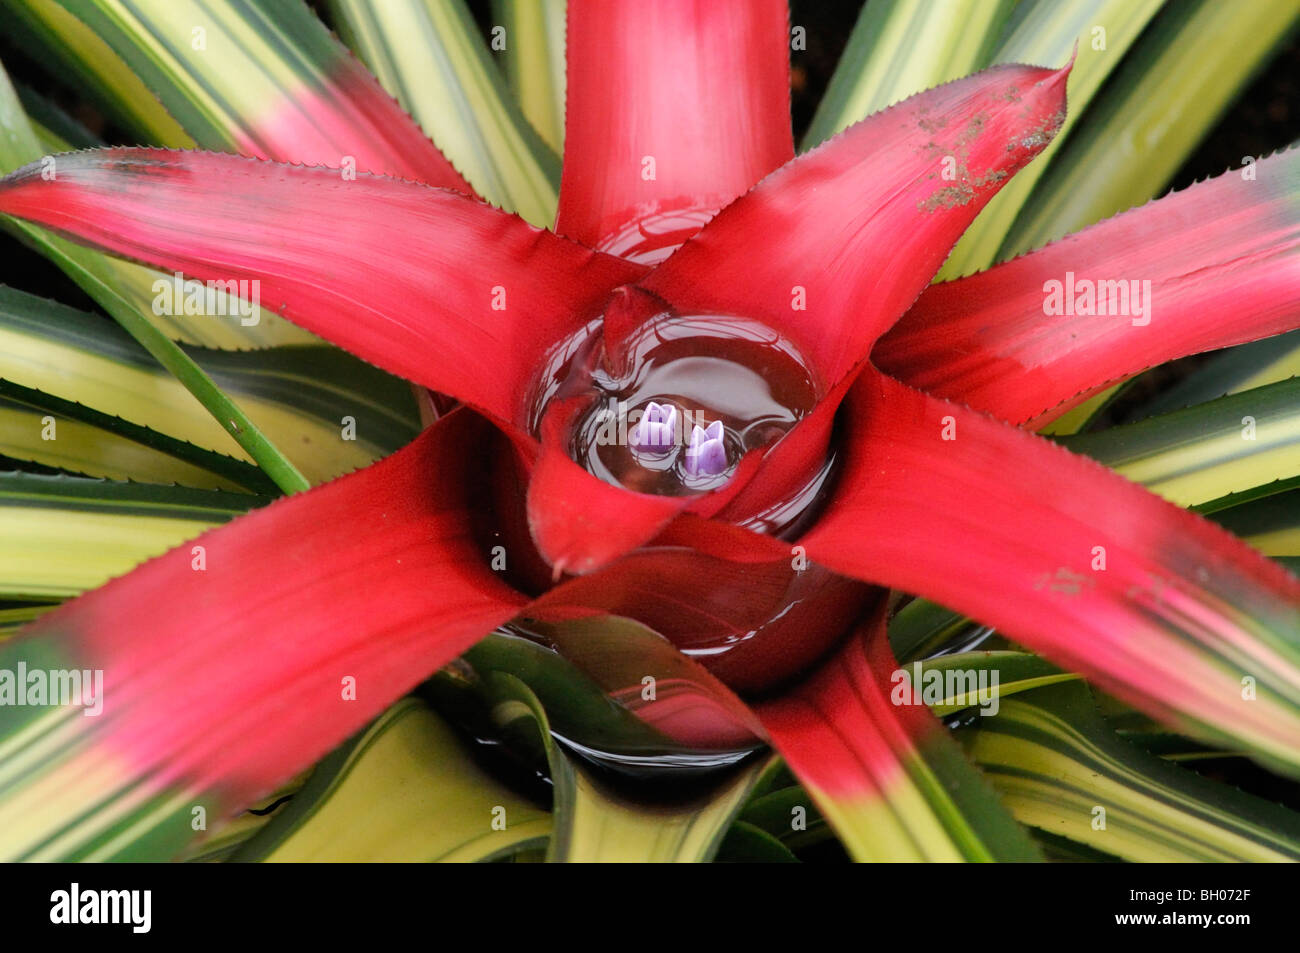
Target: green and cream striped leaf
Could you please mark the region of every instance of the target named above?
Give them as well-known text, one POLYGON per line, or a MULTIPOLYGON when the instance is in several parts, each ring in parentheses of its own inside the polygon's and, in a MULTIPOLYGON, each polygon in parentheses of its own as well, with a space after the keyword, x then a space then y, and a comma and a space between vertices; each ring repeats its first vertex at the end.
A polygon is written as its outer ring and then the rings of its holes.
POLYGON ((1160 6, 1162 0, 1029 0, 1015 11, 1010 34, 993 55, 994 63, 1030 63, 1055 66, 1065 63, 1077 48, 1077 57, 1067 85, 1068 114, 1054 141, 995 195, 954 248, 938 277, 946 280, 983 270, 998 260, 999 249, 1029 195, 1062 146, 1094 95, 1119 65, 1128 50, 1160 6))
POLYGON ((1300 557, 1300 481, 1292 481, 1285 486, 1279 485, 1279 491, 1210 514, 1210 518, 1267 555, 1285 561, 1290 558, 1289 567, 1295 572, 1295 558, 1300 557))
POLYGON ((910 0, 874 0, 864 6, 801 146, 807 151, 869 115, 917 93, 978 71, 989 63, 1007 19, 1015 5, 1014 0, 933 0, 921 4, 910 0))
POLYGON ((9 35, 29 51, 38 50, 60 66, 59 76, 72 81, 81 92, 102 108, 113 119, 146 142, 174 148, 194 148, 195 142, 168 113, 157 97, 99 35, 55 0, 0 0, 0 21, 9 35))
POLYGON ((1031 839, 1001 804, 927 705, 934 693, 925 691, 927 681, 915 668, 898 666, 886 639, 884 612, 879 612, 814 673, 784 695, 762 702, 757 709, 774 743, 834 829, 847 852, 858 862, 913 860, 951 862, 1035 861, 1043 859, 1031 839))
MULTIPOLYGON (((1273 377, 1288 370, 1292 351, 1284 347, 1275 361, 1265 360, 1270 342, 1277 353, 1276 341, 1243 346, 1250 352, 1224 355, 1221 371, 1210 372, 1184 394, 1191 398, 1228 389, 1231 395, 1106 430, 1059 438, 1069 449, 1092 457, 1170 500, 1209 515, 1262 552, 1275 558, 1300 556, 1300 499, 1291 488, 1300 484, 1300 379, 1292 377, 1242 391, 1240 385, 1273 377)), ((909 662, 980 634, 980 628, 964 616, 925 599, 913 599, 896 614, 890 625, 890 641, 899 658, 909 662)))
POLYGON ((496 699, 492 717, 502 731, 536 731, 545 746, 554 792, 554 830, 547 858, 549 862, 706 862, 712 859, 749 793, 772 763, 770 758, 756 758, 736 769, 717 787, 702 796, 662 803, 628 799, 555 743, 542 702, 523 681, 507 672, 488 672, 485 682, 496 699))
MULTIPOLYGON (((462 180, 428 140, 300 0, 56 0, 65 15, 58 22, 84 26, 110 48, 162 102, 199 148, 342 166, 354 158, 359 167, 460 188, 462 180)), ((157 326, 176 339, 218 346, 251 347, 274 343, 305 343, 313 338, 274 315, 265 314, 258 325, 246 328, 237 322, 220 329, 225 340, 191 336, 184 317, 156 321, 157 326)), ((94 74, 95 85, 115 82, 111 74, 94 74)))
MULTIPOLYGON (((176 125, 154 96, 107 45, 78 19, 53 0, 2 0, 3 9, 21 29, 30 31, 71 62, 74 74, 82 76, 87 93, 116 94, 129 98, 134 110, 143 112, 142 122, 132 122, 129 115, 113 112, 147 142, 181 148, 194 148, 195 142, 176 125)), ((183 314, 158 314, 153 308, 155 282, 171 278, 156 270, 82 249, 78 258, 84 262, 97 261, 96 272, 110 289, 136 308, 160 330, 174 340, 214 347, 257 347, 318 342, 313 336, 271 312, 262 313, 256 325, 245 325, 237 320, 183 314)), ((8 91, 0 87, 0 127, 16 130, 7 147, 0 142, 0 171, 8 172, 41 156, 79 145, 75 135, 71 138, 51 128, 52 135, 29 137, 20 105, 6 100, 8 91)), ((223 291, 216 291, 219 316, 246 314, 248 305, 223 291)))
POLYGON ((229 858, 236 862, 446 862, 489 861, 546 843, 552 826, 547 812, 505 786, 476 762, 466 741, 423 701, 408 697, 392 706, 362 733, 322 761, 287 806, 229 858))
POLYGON ((661 637, 629 621, 609 618, 542 627, 536 635, 547 644, 506 631, 492 633, 465 652, 463 678, 448 678, 446 670, 429 685, 441 691, 440 704, 466 710, 485 705, 489 713, 479 731, 501 738, 510 749, 528 754, 539 770, 548 770, 553 780, 555 837, 548 855, 553 860, 619 860, 702 861, 711 858, 742 801, 768 777, 763 772, 750 776, 759 742, 738 750, 697 747, 663 733, 641 717, 661 702, 674 709, 677 702, 694 700, 697 716, 708 710, 707 684, 692 685, 690 668, 673 669, 666 653, 688 665, 661 637), (624 767, 648 763, 675 765, 677 789, 690 784, 699 795, 667 805, 628 800, 599 778, 581 757, 603 760, 624 767), (658 673, 658 701, 646 703, 641 675, 648 670, 658 673))
MULTIPOLYGON (((516 214, 540 228, 553 225, 558 197, 559 160, 528 123, 510 95, 497 65, 493 63, 463 0, 387 0, 382 4, 365 0, 329 0, 340 33, 386 88, 435 140, 479 194, 488 201, 516 214)), ((507 44, 516 39, 508 30, 494 38, 507 44)))
POLYGON ((962 615, 929 600, 913 597, 891 617, 888 627, 888 636, 892 650, 900 663, 909 663, 930 657, 940 650, 954 645, 959 638, 968 637, 987 630, 962 615))
POLYGON ((562 155, 566 109, 566 1, 560 0, 493 0, 494 22, 505 27, 506 49, 498 54, 502 59, 509 88, 527 120, 556 155, 562 155))
MULTIPOLYGON (((1300 376, 1300 330, 1225 349, 1183 377, 1160 389, 1127 415, 1129 420, 1137 420, 1208 402, 1222 396, 1234 394, 1300 376)), ((1103 392, 1049 424, 1043 432, 1053 434, 1075 433, 1087 428, 1099 412, 1144 378, 1142 374, 1103 392)))
MULTIPOLYGON (((181 352, 196 363, 223 392, 230 395, 313 484, 367 464, 409 442, 418 431, 418 416, 411 393, 406 384, 334 348, 313 344, 240 352, 186 347, 181 352)), ((207 450, 240 453, 227 430, 189 397, 184 386, 118 327, 95 316, 0 285, 0 378, 76 402, 207 450)))
POLYGON ((256 467, 72 402, 0 379, 0 453, 14 460, 32 462, 80 475, 163 484, 174 483, 203 489, 250 490, 274 495, 278 489, 256 467))
MULTIPOLYGON (((56 0, 65 12, 53 29, 55 42, 64 42, 73 31, 69 24, 79 24, 102 40, 160 101, 200 149, 239 152, 249 138, 255 138, 257 125, 273 118, 266 113, 286 103, 300 112, 296 117, 309 123, 312 117, 292 94, 307 88, 330 88, 332 78, 328 70, 342 55, 305 3, 294 0, 266 3, 259 0, 56 0)), ((97 72, 92 78, 98 85, 109 85, 116 77, 97 72)))
MULTIPOLYGON (((174 284, 173 277, 146 266, 101 255, 102 273, 112 276, 112 287, 143 312, 147 310, 152 322, 173 341, 215 348, 244 348, 299 344, 323 344, 320 339, 270 311, 258 311, 256 324, 245 324, 244 316, 254 313, 242 299, 220 288, 212 288, 214 311, 210 314, 186 314, 183 309, 163 309, 155 306, 161 289, 174 284)), ((55 104, 44 100, 44 114, 51 124, 41 124, 31 114, 32 98, 19 88, 22 105, 28 112, 28 122, 41 147, 50 157, 79 148, 93 148, 102 144, 70 117, 60 120, 61 112, 55 104)), ((83 248, 86 260, 97 254, 83 248)))
MULTIPOLYGON (((307 488, 308 482, 234 402, 225 395, 192 359, 150 321, 150 312, 119 289, 120 270, 101 255, 29 225, 6 218, 4 226, 36 248, 72 278, 191 393, 277 485, 287 493, 307 488)), ((7 75, 0 69, 0 127, 6 134, 0 137, 0 171, 9 171, 39 157, 41 149, 20 105, 7 75)))
POLYGON ((1143 417, 1165 413, 1300 376, 1300 330, 1225 349, 1179 380, 1160 390, 1140 406, 1138 413, 1143 417))
MULTIPOLYGON (((110 285, 122 296, 143 312, 147 309, 154 324, 173 341, 215 348, 243 348, 298 344, 322 344, 320 339, 270 311, 259 311, 256 324, 246 324, 241 318, 251 312, 243 300, 219 288, 213 288, 214 314, 187 314, 182 310, 164 311, 154 306, 160 288, 172 283, 172 277, 149 267, 105 256, 99 256, 102 273, 111 278, 110 285)), ((51 157, 80 148, 93 148, 103 145, 99 140, 51 101, 19 86, 17 91, 41 150, 51 157)), ((96 253, 82 249, 85 260, 96 257, 96 253)), ((21 155, 15 153, 10 162, 21 162, 21 155)))
POLYGON ((238 153, 277 161, 322 165, 339 170, 344 182, 360 171, 388 174, 458 191, 471 191, 463 177, 370 73, 325 26, 303 0, 57 0, 105 41, 157 96, 201 149, 238 153))
POLYGON ((1102 431, 1065 437, 1060 441, 1072 451, 1086 454, 1180 506, 1199 505, 1281 479, 1300 477, 1300 378, 1292 378, 1195 406, 1102 431))
POLYGON ((945 655, 914 664, 912 668, 914 688, 921 693, 926 704, 936 715, 943 717, 977 707, 981 713, 995 711, 1005 697, 1061 682, 1077 680, 1080 676, 1062 670, 1036 655, 1014 651, 972 651, 945 655))
POLYGON ((259 311, 257 325, 243 326, 240 316, 249 313, 250 305, 240 298, 214 286, 214 310, 206 314, 189 314, 155 310, 154 305, 162 288, 174 284, 174 277, 142 265, 109 257, 84 247, 60 240, 31 227, 15 224, 13 228, 23 241, 52 260, 75 280, 107 311, 113 313, 107 301, 114 301, 138 314, 166 340, 206 347, 235 349, 295 345, 324 345, 321 340, 269 311, 259 311))
POLYGON ((1123 741, 1100 721, 1087 688, 1078 682, 1051 686, 1005 699, 997 715, 979 718, 956 734, 1018 821, 1129 861, 1163 862, 1300 861, 1300 815, 1152 756, 1123 741))
MULTIPOLYGON (((1165 5, 1085 113, 1028 198, 1001 248, 1000 258, 1013 256, 1157 197, 1186 158, 1300 21, 1300 0, 1251 0, 1247 3, 1224 3, 1219 0, 1183 0, 1165 5)), ((1071 85, 1071 113, 1076 109, 1071 85)))
POLYGON ((255 836, 287 805, 300 790, 305 780, 305 776, 301 776, 232 819, 217 824, 216 829, 181 855, 177 860, 194 863, 211 863, 228 861, 234 853, 255 836))
POLYGON ((24 625, 35 620, 47 612, 57 607, 58 603, 28 603, 19 605, 11 605, 5 608, 0 608, 0 641, 11 635, 24 625))
POLYGON ((136 565, 269 500, 247 494, 119 482, 88 478, 13 472, 0 474, 0 599, 33 601, 66 598, 96 587, 132 569, 136 565))
POLYGON ((1152 755, 1177 763, 1213 759, 1246 757, 1246 752, 1219 745, 1209 745, 1173 731, 1168 726, 1146 714, 1133 709, 1111 696, 1102 694, 1094 697, 1097 709, 1107 727, 1119 738, 1152 755))

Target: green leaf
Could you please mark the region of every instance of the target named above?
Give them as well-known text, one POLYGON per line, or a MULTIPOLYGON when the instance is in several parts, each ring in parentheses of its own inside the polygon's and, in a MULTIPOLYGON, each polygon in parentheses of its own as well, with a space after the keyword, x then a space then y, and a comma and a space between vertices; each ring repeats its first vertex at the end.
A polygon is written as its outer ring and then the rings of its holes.
POLYGON ((567 3, 563 0, 549 0, 541 4, 533 0, 493 0, 494 22, 505 27, 506 50, 498 54, 503 59, 507 82, 525 117, 554 153, 562 154, 564 136, 566 84, 565 40, 567 3))
MULTIPOLYGON (((910 687, 917 670, 898 669, 886 638, 883 610, 879 612, 815 672, 779 697, 763 701, 756 709, 777 748, 835 830, 848 853, 857 861, 907 860, 992 862, 1041 860, 1032 840, 1008 813, 924 703, 931 699, 923 681, 910 687)), ((795 807, 791 822, 806 818, 795 807)))
POLYGON ((198 488, 235 490, 248 489, 273 496, 278 490, 257 468, 227 456, 195 446, 125 420, 0 378, 0 453, 14 459, 33 462, 84 475, 158 483, 177 483, 198 488))
POLYGON ((10 636, 22 626, 32 621, 56 607, 58 603, 34 603, 0 609, 0 640, 10 636))
POLYGON ((59 62, 61 78, 72 80, 78 88, 117 122, 147 142, 174 148, 194 148, 194 141, 169 114, 154 94, 102 38, 54 0, 1 0, 5 29, 27 50, 39 50, 59 62))
POLYGON ((1293 483, 1288 489, 1211 513, 1209 517, 1270 557, 1300 557, 1300 489, 1293 483))
POLYGON ((92 133, 80 122, 69 114, 51 98, 21 83, 16 83, 15 87, 22 107, 42 144, 49 152, 63 152, 78 149, 97 148, 105 145, 104 141, 92 133))
POLYGON ((1180 506, 1193 506, 1277 480, 1300 476, 1300 378, 1293 378, 1196 406, 1099 432, 1070 436, 1059 441, 1073 451, 1088 455, 1180 506))
POLYGON ((442 708, 457 708, 475 736, 495 737, 512 750, 529 754, 539 770, 549 770, 554 790, 555 837, 549 855, 553 859, 708 860, 742 802, 766 776, 757 770, 763 745, 755 738, 721 748, 671 734, 675 714, 686 714, 695 734, 722 713, 725 727, 729 702, 714 695, 723 692, 661 637, 627 619, 579 619, 562 625, 528 624, 537 630, 531 639, 511 631, 499 631, 478 642, 463 655, 464 669, 446 670, 429 683, 442 708), (630 774, 630 780, 644 779, 647 764, 656 766, 664 787, 639 787, 641 797, 630 799, 624 787, 610 787, 610 777, 630 774), (647 700, 642 674, 655 672, 656 689, 647 700), (475 717, 474 706, 487 708, 487 716, 475 717), (653 725, 661 716, 663 731, 653 725))
POLYGON ((492 716, 504 731, 513 723, 524 722, 538 732, 545 746, 554 790, 554 831, 547 860, 553 862, 699 862, 711 860, 752 787, 770 764, 770 759, 758 758, 732 771, 721 785, 703 795, 665 803, 653 803, 629 798, 565 751, 553 739, 543 704, 522 680, 506 672, 490 672, 486 680, 497 699, 492 716))
POLYGON ((1028 196, 1076 126, 1083 111, 1159 7, 1162 0, 1030 0, 1018 9, 1012 31, 993 56, 995 63, 1029 63, 1055 66, 1065 63, 1077 47, 1077 57, 1067 85, 1067 119, 1052 143, 995 195, 954 248, 938 278, 949 279, 983 270, 998 260, 999 249, 1028 196))
MULTIPOLYGON (((509 632, 499 631, 486 636, 463 654, 463 661, 483 678, 492 672, 506 672, 522 680, 542 701, 549 725, 559 734, 591 749, 632 759, 647 758, 671 759, 685 754, 683 746, 653 728, 614 698, 595 679, 558 653, 532 640, 509 632)), ((635 660, 640 646, 632 642, 629 652, 635 660)))
POLYGON ((1013 5, 1015 0, 958 0, 942 3, 917 3, 912 0, 874 0, 864 6, 802 144, 804 150, 810 149, 856 122, 907 97, 974 72, 986 66, 1013 5))
POLYGON ((264 799, 261 804, 251 807, 233 818, 217 824, 215 828, 207 837, 184 852, 177 860, 194 863, 211 863, 228 861, 232 855, 261 831, 292 799, 302 787, 303 779, 300 777, 264 799))
POLYGON ((798 859, 780 840, 758 827, 743 821, 736 821, 726 833, 715 858, 715 862, 754 863, 797 863, 798 859))
POLYGON ((27 473, 0 473, 0 599, 53 599, 69 597, 98 586, 215 525, 269 501, 261 496, 27 473))
MULTIPOLYGON (((317 483, 365 465, 409 442, 419 430, 412 392, 405 383, 331 346, 313 345, 238 352, 182 347, 183 353, 205 371, 221 390, 232 397, 311 482, 317 483), (347 417, 352 419, 355 439, 344 439, 347 417)), ((225 429, 188 396, 185 388, 118 327, 95 316, 0 285, 0 376, 24 387, 44 391, 214 452, 240 452, 225 429)))
POLYGON ((740 815, 740 822, 755 826, 776 839, 793 852, 818 844, 835 837, 834 830, 818 809, 814 800, 801 785, 795 784, 786 786, 751 800, 740 815))
POLYGON ((530 636, 496 634, 478 643, 464 656, 475 667, 506 671, 525 680, 542 701, 551 724, 567 740, 616 765, 643 764, 647 759, 674 766, 680 778, 706 777, 727 766, 734 766, 765 746, 763 730, 752 710, 705 668, 683 654, 667 639, 640 623, 616 616, 588 616, 552 624, 521 616, 510 628, 530 636), (535 645, 540 643, 549 660, 539 665, 535 645), (587 686, 579 697, 578 684, 587 686))
POLYGON ((942 717, 973 708, 991 712, 1008 696, 1065 681, 1078 680, 1080 676, 1062 670, 1036 655, 1013 651, 973 651, 945 655, 915 664, 915 671, 920 673, 921 681, 913 683, 926 693, 925 702, 935 714, 942 717), (933 702, 928 694, 932 682, 937 696, 933 702))
POLYGON ((257 834, 230 857, 231 862, 335 862, 486 861, 545 843, 552 827, 548 813, 512 791, 485 770, 473 759, 470 745, 422 701, 407 697, 392 706, 363 732, 322 761, 290 803, 257 834))
MULTIPOLYGON (((1166 4, 1086 112, 1030 196, 1001 248, 1000 257, 1018 254, 1156 197, 1249 81, 1297 25, 1300 7, 1294 0, 1254 0, 1240 5, 1214 0, 1181 0, 1166 4)), ((1071 86, 1070 112, 1076 108, 1071 86)))
POLYGON ((1288 333, 1226 349, 1171 385, 1161 389, 1141 406, 1139 413, 1143 418, 1207 402, 1224 395, 1229 395, 1300 376, 1300 329, 1288 333))
POLYGON ((888 635, 891 647, 897 659, 904 663, 929 657, 941 649, 955 642, 957 638, 973 628, 986 631, 983 627, 978 627, 964 616, 923 598, 913 598, 891 618, 888 628, 888 635))
MULTIPOLYGON (((558 197, 559 160, 528 123, 510 95, 462 0, 392 0, 379 4, 363 0, 329 0, 342 36, 384 85, 436 141, 481 197, 543 229, 553 225, 558 197)), ((507 44, 514 38, 505 33, 507 44)))
MULTIPOLYGON (((37 247, 108 311, 154 358, 176 376, 276 484, 287 493, 307 488, 308 482, 232 400, 228 399, 190 357, 152 324, 139 300, 132 301, 117 289, 118 270, 97 253, 51 235, 38 228, 13 220, 5 220, 5 226, 37 247)), ((7 76, 0 70, 0 126, 8 135, 0 138, 0 171, 9 171, 40 156, 40 147, 26 120, 7 76)))
POLYGON ((956 734, 1018 820, 1054 835, 1066 837, 1092 849, 1133 861, 1166 862, 1278 861, 1300 859, 1300 815, 1144 753, 1115 735, 1098 717, 1087 687, 1077 682, 1043 688, 1004 700, 997 716, 979 718, 956 734))

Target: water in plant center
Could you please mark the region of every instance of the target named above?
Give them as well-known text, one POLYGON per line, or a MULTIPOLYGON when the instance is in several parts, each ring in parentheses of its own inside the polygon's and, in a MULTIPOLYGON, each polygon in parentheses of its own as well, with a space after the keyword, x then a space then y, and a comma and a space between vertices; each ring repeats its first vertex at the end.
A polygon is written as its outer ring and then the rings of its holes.
MULTIPOLYGON (((748 455, 767 453, 815 409, 825 390, 792 339, 764 322, 749 317, 676 312, 663 300, 638 289, 624 287, 613 292, 603 312, 549 352, 529 403, 529 424, 545 444, 558 445, 579 465, 604 482, 636 492, 681 497, 726 487, 748 455)), ((693 592, 691 580, 710 580, 692 601, 647 599, 639 587, 595 585, 583 604, 647 626, 734 690, 759 693, 794 676, 816 661, 848 629, 871 590, 819 567, 785 559, 753 563, 733 562, 680 547, 655 548, 653 541, 626 558, 626 571, 635 572, 643 565, 658 586, 693 592)), ((794 541, 811 524, 833 488, 837 460, 832 439, 823 456, 809 462, 805 478, 755 512, 728 512, 725 518, 756 532, 794 541)), ((576 739, 565 739, 585 757, 622 770, 665 770, 680 754, 611 751, 576 739)), ((745 752, 745 746, 700 745, 681 764, 700 767, 723 751, 722 764, 745 752)), ((548 565, 533 572, 539 594, 554 581, 548 565)))
POLYGON ((672 651, 658 636, 623 619, 607 623, 576 622, 561 626, 514 623, 503 627, 473 646, 457 664, 447 668, 426 687, 437 705, 480 741, 526 748, 537 727, 531 723, 523 725, 523 737, 501 734, 503 711, 519 715, 518 708, 500 708, 489 687, 494 672, 526 672, 529 687, 544 704, 553 737, 611 785, 634 781, 637 788, 662 783, 684 796, 698 783, 706 786, 762 749, 765 742, 741 723, 750 716, 712 697, 707 684, 666 674, 673 668, 672 651), (647 667, 664 673, 664 714, 647 697, 638 673, 647 667), (685 700, 696 716, 684 727, 667 713, 680 711, 685 700), (594 641, 606 645, 591 655, 585 651, 594 641), (575 660, 560 650, 572 647, 575 660))
POLYGON ((616 339, 597 321, 558 348, 534 404, 534 428, 541 430, 543 413, 564 413, 571 458, 603 481, 642 493, 683 496, 718 488, 729 480, 744 454, 774 443, 817 404, 819 386, 790 340, 759 321, 743 317, 710 315, 677 315, 665 309, 616 339))

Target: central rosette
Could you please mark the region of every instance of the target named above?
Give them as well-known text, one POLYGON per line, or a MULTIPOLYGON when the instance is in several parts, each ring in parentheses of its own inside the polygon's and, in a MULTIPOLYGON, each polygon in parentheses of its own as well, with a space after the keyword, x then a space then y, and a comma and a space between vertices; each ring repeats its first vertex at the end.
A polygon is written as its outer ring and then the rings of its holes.
MULTIPOLYGON (((806 669, 851 627, 874 592, 809 561, 796 542, 816 520, 833 489, 837 458, 834 435, 827 422, 805 421, 811 428, 768 468, 787 436, 811 415, 825 395, 824 383, 789 336, 761 319, 678 309, 638 287, 616 288, 600 312, 549 351, 527 400, 527 420, 547 451, 560 451, 600 481, 633 492, 683 498, 722 489, 738 491, 708 517, 792 542, 789 558, 744 562, 653 539, 624 558, 634 561, 637 582, 629 584, 615 568, 607 585, 596 570, 590 585, 570 576, 588 606, 644 623, 739 691, 761 691, 806 669), (644 591, 680 594, 675 597, 645 599, 644 591)), ((526 591, 545 592, 557 579, 555 567, 530 546, 531 555, 514 565, 526 591)), ((505 501, 498 511, 514 515, 503 538, 520 538, 535 531, 531 519, 505 501)), ((566 511, 581 513, 582 496, 564 500, 566 511)), ((583 531, 599 532, 594 516, 583 523, 583 531)), ((540 494, 527 506, 548 504, 540 494)))
POLYGON ((619 289, 599 318, 589 323, 554 351, 534 400, 533 429, 540 430, 545 413, 562 413, 569 454, 575 462, 602 481, 638 492, 674 496, 702 493, 726 485, 744 455, 773 444, 814 408, 820 395, 817 382, 791 340, 762 322, 742 316, 678 314, 660 300, 639 290, 619 289))

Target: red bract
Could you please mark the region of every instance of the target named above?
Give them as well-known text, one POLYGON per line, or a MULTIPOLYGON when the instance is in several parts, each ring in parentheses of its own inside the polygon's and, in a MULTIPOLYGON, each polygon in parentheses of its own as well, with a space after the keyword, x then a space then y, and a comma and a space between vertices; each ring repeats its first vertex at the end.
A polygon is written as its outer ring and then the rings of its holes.
MULTIPOLYGON (((1079 671, 1179 729, 1247 748, 1290 773, 1300 768, 1300 670, 1294 665, 1300 582, 1225 533, 1043 439, 940 397, 956 397, 1014 423, 1036 420, 1154 362, 1295 327, 1294 154, 1258 163, 1259 187, 1225 178, 1166 199, 981 275, 925 290, 957 239, 1000 187, 1049 143, 1065 116, 1065 69, 1001 66, 911 98, 792 159, 783 4, 604 4, 570 0, 568 137, 557 233, 536 229, 463 193, 397 179, 206 153, 119 148, 58 157, 52 181, 30 166, 0 183, 0 209, 109 251, 203 280, 260 279, 262 304, 373 363, 464 403, 393 458, 207 534, 207 572, 193 573, 185 546, 41 619, 9 652, 40 640, 111 674, 115 709, 61 756, 69 773, 128 762, 143 795, 173 787, 211 793, 228 810, 324 753, 479 636, 518 616, 550 621, 611 613, 647 623, 740 692, 790 685, 852 628, 884 584, 936 599, 1079 671), (574 463, 574 427, 587 405, 569 395, 536 405, 584 346, 612 365, 645 321, 743 318, 793 343, 821 399, 785 431, 733 452, 726 482, 699 493, 638 493, 574 463), (1092 279, 1150 279, 1160 333, 1120 317, 1073 319, 1043 314, 1044 284, 1070 271, 1092 279), (495 545, 509 554, 510 576, 489 569, 495 545), (340 679, 357 678, 357 699, 340 701, 340 679), (1258 680, 1258 698, 1242 701, 1242 676, 1258 680), (262 668, 252 683, 234 676, 243 666, 262 668)), ((900 752, 935 726, 918 712, 890 723, 853 639, 823 673, 759 710, 790 763, 820 798, 861 794, 884 784, 900 752), (882 737, 831 738, 823 724, 879 726, 882 737)), ((392 173, 439 167, 427 142, 421 156, 369 158, 392 173)))

